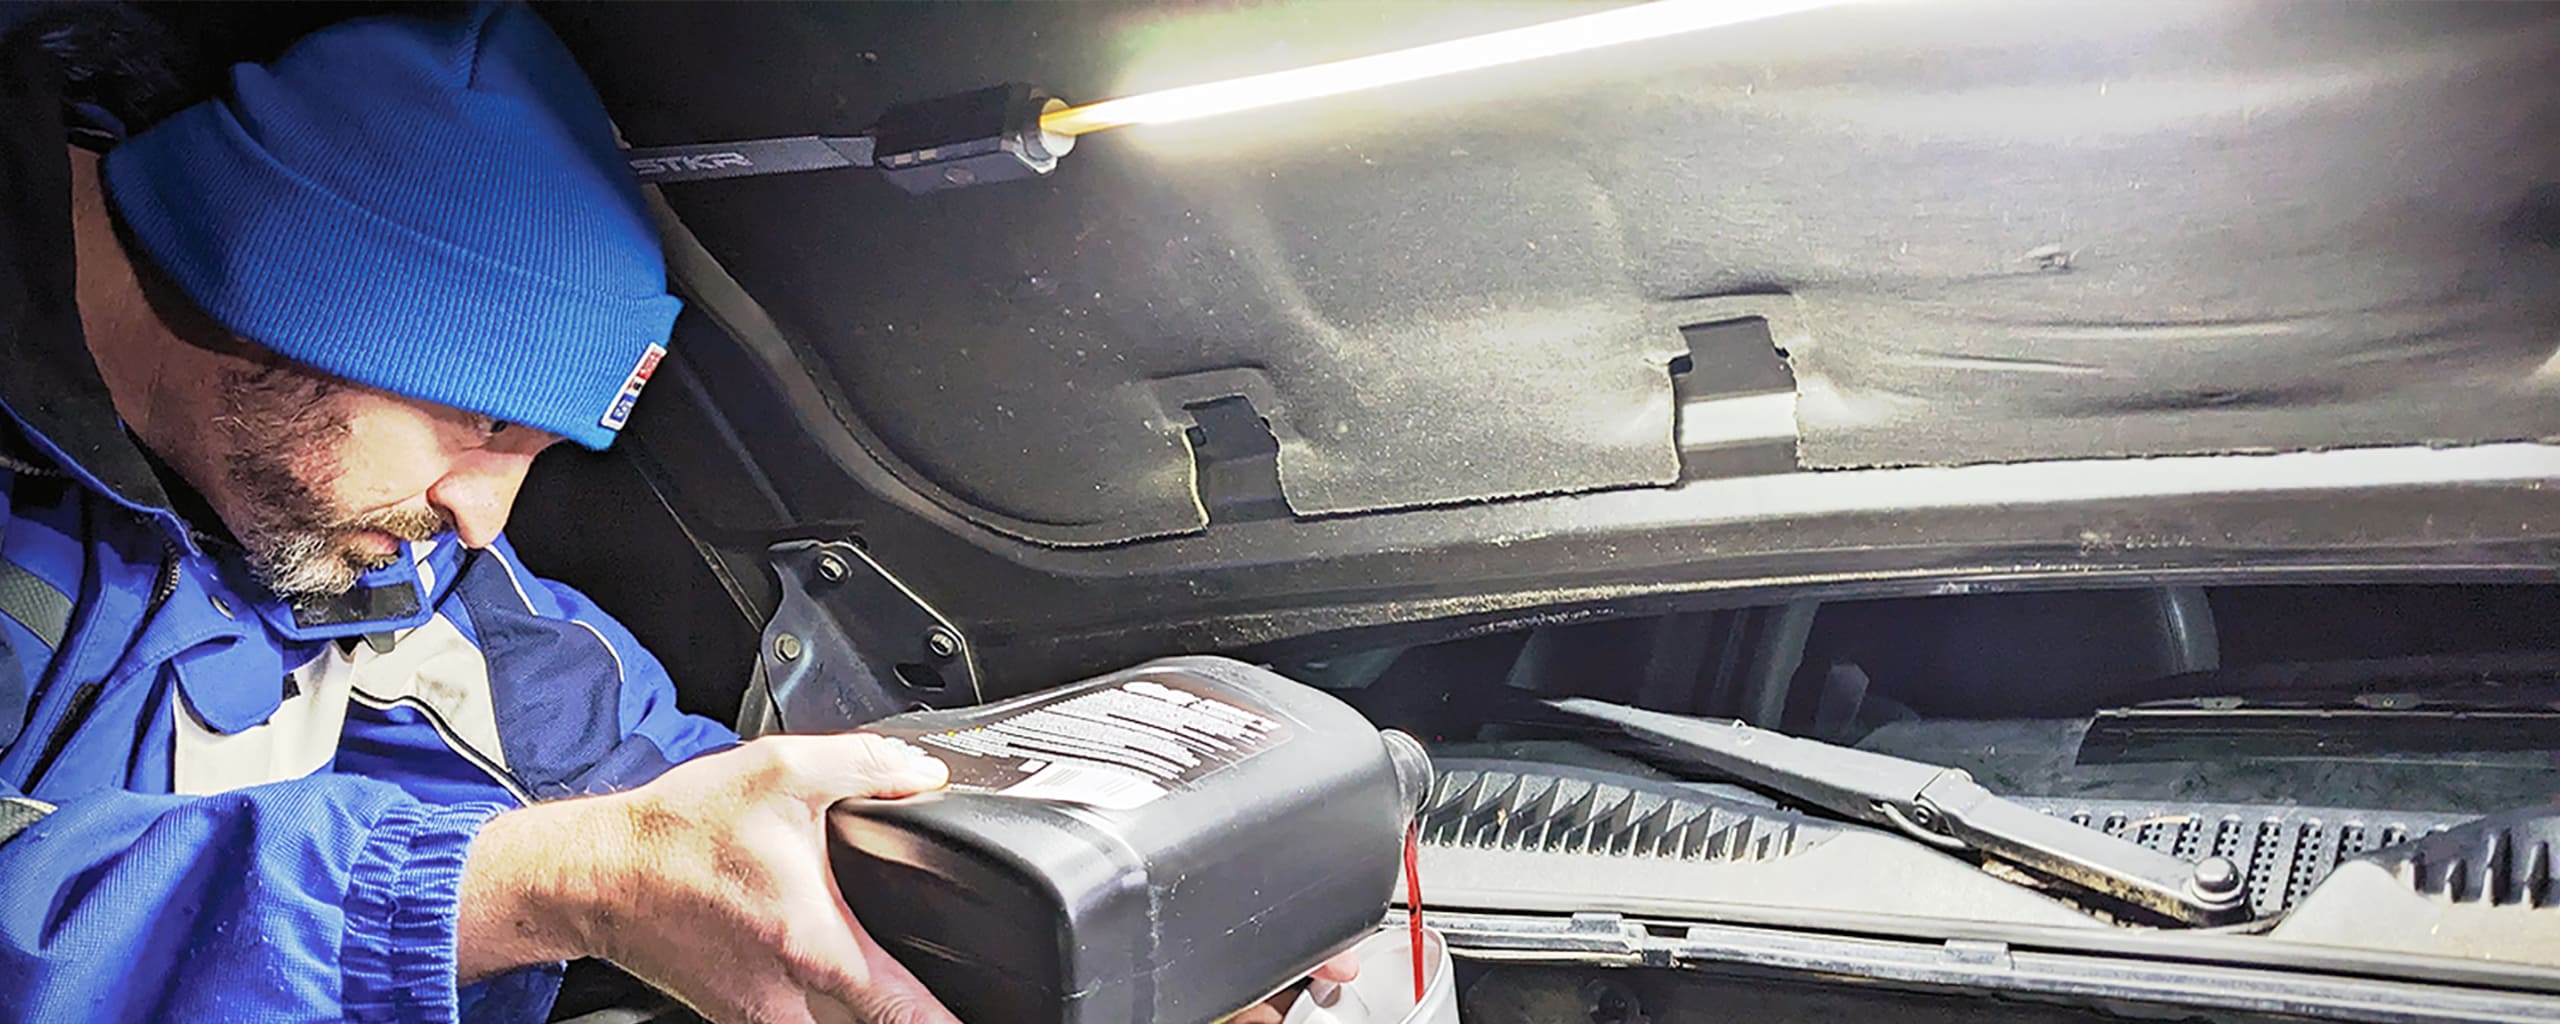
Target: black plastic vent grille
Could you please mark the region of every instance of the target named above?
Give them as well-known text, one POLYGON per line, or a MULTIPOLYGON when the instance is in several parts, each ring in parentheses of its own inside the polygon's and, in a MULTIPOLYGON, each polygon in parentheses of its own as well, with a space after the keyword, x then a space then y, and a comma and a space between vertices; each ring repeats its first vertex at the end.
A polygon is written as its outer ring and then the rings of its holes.
POLYGON ((1674 783, 1650 784, 1622 777, 1619 782, 1562 773, 1443 768, 1420 820, 1423 842, 1448 847, 1718 862, 1756 861, 1784 856, 1810 841, 1808 825, 1788 814, 1686 792, 1674 783))
POLYGON ((2418 891, 2461 902, 2539 908, 2560 905, 2560 882, 2555 882, 2555 851, 2560 851, 2560 805, 2520 809, 2489 816, 2420 838, 2378 858, 2418 891))
POLYGON ((2464 820, 2455 816, 2233 805, 2182 805, 2136 802, 2020 799, 2022 803, 2086 827, 2091 827, 2192 862, 2216 855, 2233 860, 2247 879, 2253 916, 2262 917, 2292 908, 2343 860, 2440 831, 2464 820))
MULTIPOLYGON (((1445 762, 1420 820, 1425 844, 1455 848, 1715 862, 1748 862, 1784 857, 1847 827, 1697 790, 1683 784, 1562 766, 1520 772, 1487 760, 1445 762)), ((2241 805, 2018 798, 2018 803, 2191 862, 2222 855, 2240 867, 2247 883, 2253 917, 2288 911, 2344 860, 2442 832, 2468 819, 2454 815, 2241 805)), ((2499 864, 2518 861, 2536 900, 2545 897, 2560 864, 2540 845, 2511 843, 2523 852, 2483 856, 2499 864)), ((2464 873, 2437 867, 2459 891, 2464 873)))

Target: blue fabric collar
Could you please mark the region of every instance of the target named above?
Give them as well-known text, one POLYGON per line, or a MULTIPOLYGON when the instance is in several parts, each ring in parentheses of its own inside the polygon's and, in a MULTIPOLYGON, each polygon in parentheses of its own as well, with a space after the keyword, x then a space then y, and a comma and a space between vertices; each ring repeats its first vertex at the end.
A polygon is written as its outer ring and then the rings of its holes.
MULTIPOLYGON (((423 625, 433 614, 423 577, 414 558, 404 558, 393 566, 364 575, 346 601, 296 606, 246 582, 245 573, 227 562, 222 581, 207 581, 191 573, 182 576, 180 589, 169 601, 180 614, 200 619, 188 624, 204 631, 203 638, 172 659, 181 691, 196 718, 218 733, 229 734, 262 724, 272 717, 285 697, 284 672, 310 659, 317 644, 371 634, 395 632, 423 625), (258 594, 245 610, 209 587, 220 586, 233 595, 258 594), (270 637, 253 637, 250 614, 270 637)), ((449 539, 436 548, 438 558, 457 543, 449 539)))
POLYGON ((294 641, 328 640, 415 628, 432 618, 415 563, 405 557, 392 566, 364 574, 347 594, 331 598, 291 602, 269 595, 261 588, 241 591, 262 595, 254 602, 258 616, 276 633, 294 641))

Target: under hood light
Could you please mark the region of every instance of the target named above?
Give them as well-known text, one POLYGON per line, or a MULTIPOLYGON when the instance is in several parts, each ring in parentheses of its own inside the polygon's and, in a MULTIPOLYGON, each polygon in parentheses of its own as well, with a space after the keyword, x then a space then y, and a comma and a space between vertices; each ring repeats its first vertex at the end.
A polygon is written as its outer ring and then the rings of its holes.
POLYGON ((1514 63, 1838 6, 1862 0, 1659 0, 1649 3, 1412 48, 1281 71, 1152 92, 1051 111, 1040 119, 1043 131, 1069 137, 1130 125, 1171 123, 1262 108, 1514 63))
POLYGON ((1046 175, 1081 135, 1124 126, 1186 121, 1427 79, 1474 70, 1874 0, 1658 0, 1552 22, 1289 70, 1169 89, 1071 107, 1039 88, 1017 83, 894 105, 869 129, 856 135, 810 135, 624 149, 625 158, 638 181, 653 185, 870 166, 908 192, 927 192, 1046 175))

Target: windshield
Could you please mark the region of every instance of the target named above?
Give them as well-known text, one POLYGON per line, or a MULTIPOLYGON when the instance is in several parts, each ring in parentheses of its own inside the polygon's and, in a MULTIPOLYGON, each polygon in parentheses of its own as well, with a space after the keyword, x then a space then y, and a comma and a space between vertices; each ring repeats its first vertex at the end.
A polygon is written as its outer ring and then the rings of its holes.
POLYGON ((1817 616, 1798 678, 1809 683, 1802 706, 1790 700, 1791 725, 1869 749, 1964 767, 1997 792, 2027 796, 2098 797, 2484 813, 2539 802, 2560 791, 2560 770, 2547 729, 2485 729, 2453 706, 2511 707, 2547 724, 2548 657, 2560 647, 2560 616, 2551 587, 2273 587, 2205 589, 2180 622, 2179 594, 2154 591, 2040 594, 1834 604, 1817 616))
POLYGON ((1693 613, 1539 628, 1416 647, 1363 651, 1302 661, 1284 669, 1339 692, 1381 720, 1439 738, 1445 755, 1532 745, 1548 756, 1590 761, 1603 751, 1546 743, 1522 711, 1527 697, 1588 696, 1659 710, 1740 719, 1805 737, 1966 769, 1995 793, 2034 797, 2078 797, 2483 813, 2539 802, 2560 792, 2560 746, 2548 738, 2560 668, 2560 589, 2539 584, 2213 587, 2034 592, 1839 602, 1693 613))

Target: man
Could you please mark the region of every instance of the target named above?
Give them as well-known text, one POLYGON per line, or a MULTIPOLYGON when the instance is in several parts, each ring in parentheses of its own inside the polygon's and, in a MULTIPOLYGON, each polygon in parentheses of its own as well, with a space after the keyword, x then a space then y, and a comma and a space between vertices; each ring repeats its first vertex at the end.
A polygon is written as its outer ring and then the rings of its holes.
MULTIPOLYGON (((944 767, 914 749, 872 737, 773 737, 750 743, 674 709, 671 681, 627 633, 579 595, 526 572, 500 532, 531 458, 556 441, 609 446, 664 349, 679 302, 666 292, 659 248, 597 100, 559 42, 523 7, 477 6, 460 16, 366 18, 320 31, 268 67, 239 66, 224 92, 98 153, 67 149, 55 72, 33 47, 0 54, 0 536, 0 996, 0 1020, 540 1020, 567 958, 605 956, 720 1020, 949 1021, 949 1016, 846 912, 826 868, 823 812, 839 798, 903 796, 942 785, 944 767)), ((93 110, 79 137, 112 140, 116 117, 93 110)))
MULTIPOLYGON (((722 727, 677 713, 669 678, 630 635, 577 594, 527 573, 500 533, 530 460, 557 440, 609 446, 663 351, 680 302, 666 292, 659 248, 597 100, 559 42, 523 7, 483 5, 459 17, 372 17, 321 30, 268 67, 241 65, 223 93, 99 153, 66 149, 57 70, 32 43, 0 54, 0 527, 0 1020, 541 1020, 566 958, 605 956, 721 1020, 941 1021, 949 1015, 850 918, 826 868, 823 811, 845 796, 899 797, 942 785, 944 767, 911 747, 869 737, 776 737, 741 745, 722 727)), ((78 137, 112 140, 116 116, 91 109, 78 137)))

